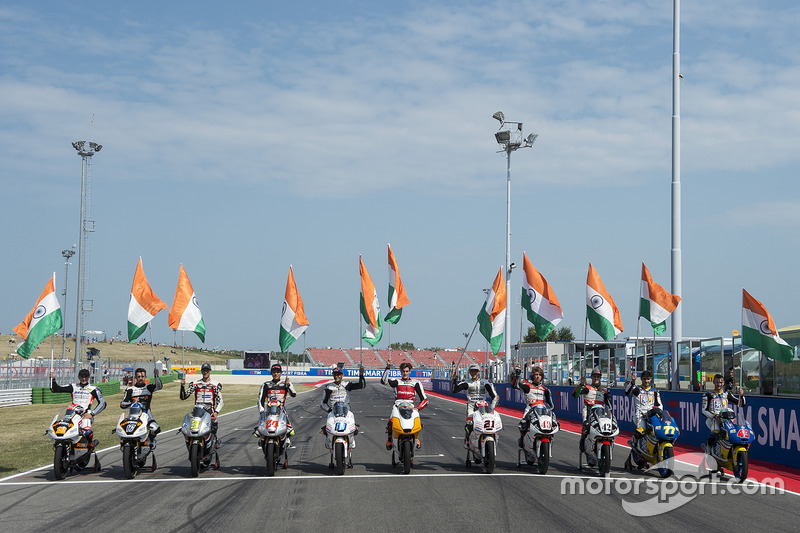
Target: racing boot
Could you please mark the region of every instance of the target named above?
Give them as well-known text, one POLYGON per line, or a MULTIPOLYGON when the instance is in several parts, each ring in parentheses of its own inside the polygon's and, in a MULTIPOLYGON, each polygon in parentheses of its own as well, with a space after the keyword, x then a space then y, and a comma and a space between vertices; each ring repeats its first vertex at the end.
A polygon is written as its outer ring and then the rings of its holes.
POLYGON ((387 435, 386 448, 387 450, 391 450, 393 446, 392 432, 391 427, 391 419, 387 424, 387 435))

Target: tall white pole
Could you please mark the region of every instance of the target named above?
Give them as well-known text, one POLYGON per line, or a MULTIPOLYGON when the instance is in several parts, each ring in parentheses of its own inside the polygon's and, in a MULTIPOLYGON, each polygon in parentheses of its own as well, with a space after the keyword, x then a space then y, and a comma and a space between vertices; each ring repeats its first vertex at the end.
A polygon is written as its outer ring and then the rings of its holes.
POLYGON ((506 239, 506 259, 505 263, 506 277, 506 312, 504 328, 505 368, 505 376, 510 376, 511 360, 510 342, 511 316, 510 312, 511 306, 511 249, 510 245, 511 235, 510 225, 511 217, 511 183, 510 162, 511 150, 512 144, 506 145, 507 161, 507 216, 506 239))
MULTIPOLYGON (((672 153, 672 209, 671 213, 672 226, 671 273, 672 293, 682 297, 681 221, 680 149, 680 0, 674 0, 673 29, 673 80, 672 153)), ((682 339, 682 302, 677 307, 672 313, 671 348, 672 353, 671 364, 671 390, 678 390, 679 381, 679 367, 678 344, 682 339)))

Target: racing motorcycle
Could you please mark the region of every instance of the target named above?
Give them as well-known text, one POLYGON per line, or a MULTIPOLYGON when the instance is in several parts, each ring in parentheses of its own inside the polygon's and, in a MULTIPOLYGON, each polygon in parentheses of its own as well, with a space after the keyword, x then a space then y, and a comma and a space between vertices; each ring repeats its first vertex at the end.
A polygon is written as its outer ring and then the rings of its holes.
POLYGON ((612 412, 604 405, 593 405, 589 413, 588 420, 589 431, 584 444, 584 448, 579 450, 579 470, 584 470, 583 457, 585 454, 589 467, 597 466, 599 475, 604 476, 608 474, 613 457, 614 440, 619 433, 618 423, 612 412))
POLYGON ((744 482, 748 474, 748 449, 754 440, 755 435, 749 423, 744 419, 738 420, 735 412, 731 409, 724 409, 718 413, 722 427, 722 432, 720 437, 710 449, 707 444, 702 444, 705 451, 704 458, 700 466, 701 474, 704 470, 710 474, 716 472, 723 476, 725 468, 731 470, 739 482, 744 482))
POLYGON ((477 464, 483 463, 485 472, 491 474, 495 468, 496 446, 499 434, 502 429, 502 421, 500 416, 484 399, 476 402, 472 417, 473 427, 469 435, 467 457, 465 464, 468 469, 473 461, 477 464))
POLYGON ((418 437, 422 427, 419 411, 414 406, 413 401, 405 400, 396 400, 393 406, 391 414, 392 442, 392 452, 391 465, 396 468, 398 461, 403 464, 403 473, 408 474, 413 466, 414 449, 417 447, 418 437))
POLYGON ((198 477, 201 465, 208 466, 214 457, 213 469, 218 470, 220 465, 217 450, 218 446, 216 434, 211 430, 212 422, 211 413, 201 405, 195 405, 190 413, 186 414, 179 431, 184 437, 189 454, 192 477, 198 477))
POLYGON ((354 436, 358 434, 358 427, 348 405, 343 402, 335 402, 327 417, 326 426, 321 429, 326 438, 325 447, 330 450, 330 459, 329 468, 334 470, 336 475, 344 475, 345 467, 352 468, 352 451, 355 447, 355 441, 354 436))
POLYGON ((520 439, 519 443, 517 467, 521 469, 523 453, 528 465, 538 464, 539 474, 545 474, 548 470, 551 453, 551 446, 553 437, 559 430, 559 424, 552 410, 543 404, 531 407, 520 423, 520 429, 527 432, 520 439))
POLYGON ((288 422, 286 413, 278 399, 269 399, 261 415, 255 432, 255 436, 259 437, 259 445, 262 449, 266 460, 267 476, 274 476, 282 455, 284 469, 288 468, 288 450, 291 444, 291 440, 288 436, 288 422))
POLYGON ((123 468, 125 477, 131 479, 138 475, 140 469, 145 466, 148 455, 152 455, 151 473, 155 471, 157 467, 156 459, 152 447, 148 425, 150 421, 150 417, 143 405, 138 402, 134 402, 121 414, 115 429, 116 434, 120 440, 120 446, 123 456, 123 468))
POLYGON ((633 472, 635 468, 642 470, 651 466, 656 465, 658 474, 663 478, 671 476, 674 470, 674 454, 673 445, 680 433, 678 427, 668 412, 656 407, 649 409, 645 416, 647 421, 645 435, 639 439, 634 438, 628 441, 631 451, 624 464, 626 470, 633 472))
POLYGON ((46 433, 53 440, 54 452, 54 475, 57 480, 63 480, 73 469, 79 471, 86 467, 93 454, 95 459, 93 469, 94 473, 100 471, 100 464, 94 449, 98 442, 95 438, 90 444, 80 431, 79 424, 83 416, 84 411, 82 407, 73 404, 66 409, 63 417, 59 420, 59 414, 55 415, 46 433))

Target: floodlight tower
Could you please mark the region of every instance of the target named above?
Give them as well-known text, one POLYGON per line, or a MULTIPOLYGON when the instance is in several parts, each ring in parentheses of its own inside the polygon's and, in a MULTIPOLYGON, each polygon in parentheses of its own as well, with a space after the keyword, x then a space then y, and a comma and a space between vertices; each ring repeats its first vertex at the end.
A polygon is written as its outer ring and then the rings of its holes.
POLYGON ((73 244, 71 249, 66 249, 61 252, 65 260, 65 280, 63 292, 64 300, 62 340, 62 360, 66 358, 66 344, 67 320, 66 318, 67 308, 68 288, 70 259, 75 253, 76 244, 73 244))
POLYGON ((81 157, 82 163, 81 203, 78 257, 78 283, 77 292, 76 343, 74 359, 74 366, 76 372, 80 358, 84 321, 84 313, 93 311, 93 300, 86 300, 84 296, 89 277, 88 261, 89 257, 89 238, 91 233, 95 231, 94 221, 89 219, 91 203, 91 157, 102 149, 102 145, 94 142, 76 141, 71 144, 81 157))
POLYGON ((520 148, 531 148, 539 134, 532 133, 523 139, 523 123, 517 122, 505 121, 503 112, 499 111, 491 116, 500 122, 499 130, 495 134, 496 141, 501 147, 500 152, 505 152, 507 156, 507 208, 506 213, 507 217, 506 232, 506 259, 505 263, 506 275, 506 312, 503 339, 505 352, 505 375, 509 376, 511 366, 510 337, 511 279, 511 274, 516 265, 511 260, 510 237, 511 237, 510 220, 511 196, 511 184, 510 161, 511 153, 520 148), (514 125, 513 130, 505 127, 507 125, 514 125))

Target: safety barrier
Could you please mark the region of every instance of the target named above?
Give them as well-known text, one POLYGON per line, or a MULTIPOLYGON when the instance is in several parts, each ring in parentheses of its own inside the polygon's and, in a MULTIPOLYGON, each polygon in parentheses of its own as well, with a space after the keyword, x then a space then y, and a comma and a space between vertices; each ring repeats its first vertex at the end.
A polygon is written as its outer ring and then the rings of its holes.
MULTIPOLYGON (((37 404, 52 404, 67 403, 72 399, 69 393, 52 393, 48 387, 34 387, 32 390, 32 403, 37 404)), ((97 385, 104 397, 120 393, 120 383, 117 379, 103 383, 97 385)))
POLYGON ((22 389, 9 389, 0 391, 0 407, 20 405, 28 405, 32 404, 32 388, 24 388, 22 389))
MULTIPOLYGON (((788 466, 797 467, 800 461, 800 399, 762 396, 746 396, 745 408, 736 408, 750 424, 757 438, 748 451, 751 458, 788 466)), ((659 391, 664 406, 678 425, 680 432, 679 443, 700 447, 710 434, 700 409, 704 393, 659 391)), ((581 421, 582 399, 572 397, 573 387, 559 386, 549 386, 555 406, 556 416, 581 421)), ((623 389, 610 389, 612 408, 621 430, 631 432, 637 427, 633 417, 633 396, 625 396, 623 389)), ((507 384, 497 383, 495 387, 500 398, 500 406, 520 409, 525 409, 524 394, 507 384)), ((437 393, 464 398, 464 393, 454 395, 450 393, 450 380, 433 379, 432 390, 437 393)))

